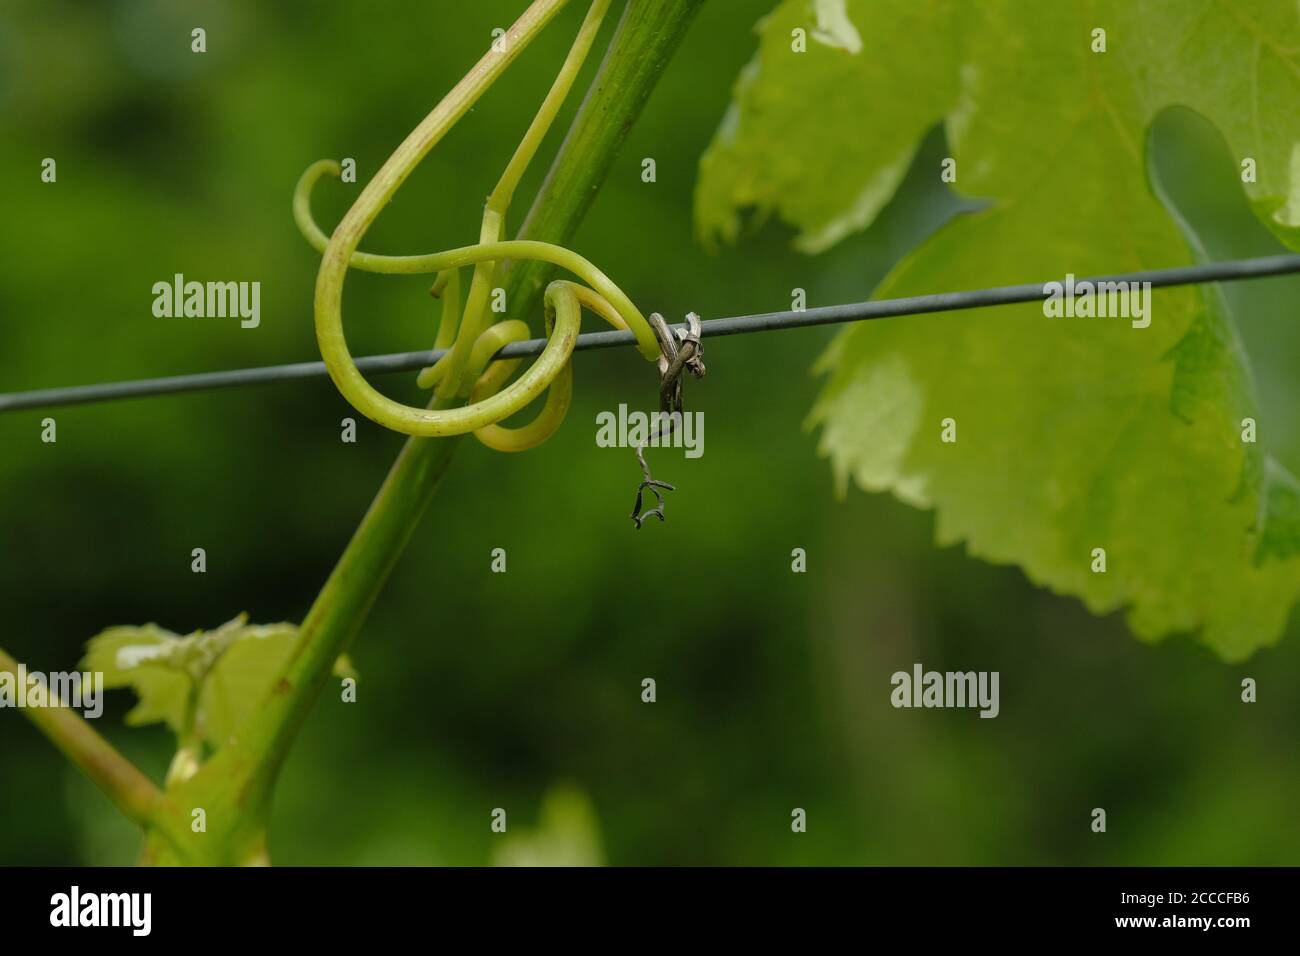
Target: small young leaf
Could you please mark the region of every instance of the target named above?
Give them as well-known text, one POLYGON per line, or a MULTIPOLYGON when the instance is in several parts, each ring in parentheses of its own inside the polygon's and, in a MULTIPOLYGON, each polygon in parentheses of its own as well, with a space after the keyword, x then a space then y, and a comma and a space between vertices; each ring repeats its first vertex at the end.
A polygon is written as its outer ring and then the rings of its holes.
POLYGON ((351 679, 355 680, 359 679, 359 675, 349 655, 347 654, 342 654, 335 661, 332 671, 332 676, 341 679, 351 679))
POLYGON ((207 674, 200 691, 197 728, 207 742, 214 748, 221 746, 262 702, 291 652, 298 628, 289 624, 276 625, 243 627, 207 674))
POLYGON ((297 634, 295 624, 249 625, 243 613, 216 629, 180 636, 155 626, 110 628, 90 641, 82 668, 104 673, 104 687, 132 687, 141 700, 126 719, 132 725, 163 721, 181 738, 193 737, 215 748, 221 746, 263 699, 287 659, 297 634))
POLYGON ((140 627, 111 627, 90 640, 80 667, 85 671, 102 673, 104 688, 132 687, 140 701, 126 716, 126 723, 136 726, 163 721, 176 733, 181 733, 189 694, 192 683, 188 676, 166 663, 168 656, 184 639, 153 624, 140 627))

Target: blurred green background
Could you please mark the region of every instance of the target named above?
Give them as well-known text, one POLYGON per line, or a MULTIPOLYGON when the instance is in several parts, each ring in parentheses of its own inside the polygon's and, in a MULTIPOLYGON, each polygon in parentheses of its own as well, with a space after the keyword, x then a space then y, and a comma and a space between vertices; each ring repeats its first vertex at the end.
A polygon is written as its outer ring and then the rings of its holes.
MULTIPOLYGON (((932 516, 856 491, 840 501, 803 420, 819 387, 808 371, 833 329, 727 338, 707 345, 708 378, 687 384, 688 406, 705 412, 705 456, 650 452, 656 476, 676 483, 666 522, 635 533, 626 517, 639 475, 631 450, 595 447, 596 412, 654 403, 655 372, 629 349, 578 357, 575 406, 559 436, 528 455, 504 456, 467 441, 352 651, 361 678, 358 704, 321 699, 282 778, 271 829, 271 858, 281 864, 456 864, 598 860, 615 864, 1280 864, 1300 861, 1296 728, 1300 721, 1300 626, 1243 665, 1228 666, 1185 638, 1147 647, 1110 619, 1029 585, 1020 573, 932 547, 932 516), (918 662, 930 669, 1001 671, 1001 716, 983 721, 973 711, 892 709, 889 676, 918 662), (508 810, 510 834, 490 833, 491 808, 508 810), (1240 703, 1242 677, 1259 681, 1259 703, 1240 703), (490 551, 506 548, 509 573, 489 573, 490 551), (1091 808, 1107 808, 1108 833, 1089 831, 1091 808), (808 833, 791 833, 791 808, 808 810, 808 833), (808 550, 807 574, 790 573, 794 547, 808 550), (645 676, 658 681, 658 703, 640 702, 645 676)), ((310 311, 318 257, 297 234, 288 208, 295 179, 316 158, 354 156, 362 183, 523 6, 522 0, 256 3, 251 0, 8 0, 0 14, 0 389, 5 391, 314 359, 310 311), (261 281, 262 326, 246 331, 235 320, 153 318, 151 285, 179 271, 188 278, 261 281), (208 54, 188 52, 192 27, 207 29, 208 54), (58 160, 58 184, 40 183, 40 161, 58 160)), ((84 641, 107 625, 153 621, 178 632, 217 625, 245 609, 255 621, 300 620, 403 441, 362 419, 356 445, 340 443, 340 419, 353 413, 326 381, 0 416, 1 644, 35 670, 73 669, 84 641), (44 415, 58 419, 58 444, 39 442, 44 415), (208 573, 190 573, 191 548, 207 549, 208 573)), ((691 200, 698 159, 722 117, 769 0, 712 0, 704 9, 637 126, 575 243, 647 310, 712 317, 789 308, 792 288, 806 288, 809 306, 866 298, 887 268, 956 208, 930 176, 912 176, 875 228, 814 260, 793 252, 780 224, 759 224, 740 247, 709 257, 692 241, 691 200), (641 158, 656 158, 658 182, 641 182, 641 158)), ((531 117, 584 12, 577 1, 418 169, 366 240, 373 252, 426 252, 473 242, 485 197, 531 117)), ((16 713, 0 712, 0 864, 129 864, 137 851, 136 831, 16 713)), ((1236 288, 1266 412, 1292 427, 1270 449, 1300 471, 1294 279, 1236 288)), ((424 277, 351 276, 348 335, 356 355, 428 347, 436 318, 424 277)), ((116 691, 98 728, 160 780, 173 743, 164 727, 125 728, 131 694, 116 691)), ((1273 251, 1236 203, 1210 203, 1197 215, 1223 255, 1273 251)), ((516 225, 580 99, 573 97, 519 195, 516 225)), ((361 187, 323 182, 315 212, 328 229, 361 187)), ((1190 203, 1221 188, 1201 180, 1214 163, 1173 162, 1190 203)), ((414 375, 385 378, 388 393, 415 401, 414 375)), ((943 147, 937 134, 922 147, 928 163, 943 147)))

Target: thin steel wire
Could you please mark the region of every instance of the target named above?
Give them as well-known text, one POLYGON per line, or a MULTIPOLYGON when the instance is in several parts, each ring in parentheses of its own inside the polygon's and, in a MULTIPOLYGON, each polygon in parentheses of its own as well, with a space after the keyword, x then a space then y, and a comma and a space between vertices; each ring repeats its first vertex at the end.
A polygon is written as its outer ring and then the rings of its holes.
MULTIPOLYGON (((945 312, 1043 300, 1048 294, 1043 283, 1038 283, 828 306, 802 310, 721 318, 702 322, 702 338, 945 312)), ((289 364, 90 385, 35 390, 0 395, 0 412, 104 402, 123 399, 318 378, 328 375, 323 361, 289 364)), ((1148 282, 1155 288, 1260 278, 1300 273, 1300 253, 1079 279, 1075 282, 1148 282)), ((443 355, 445 350, 429 350, 362 357, 355 362, 360 370, 373 376, 425 368, 443 355)), ((579 335, 575 352, 635 345, 632 332, 608 331, 579 335)), ((539 355, 547 342, 543 338, 508 344, 496 354, 499 359, 539 355)))

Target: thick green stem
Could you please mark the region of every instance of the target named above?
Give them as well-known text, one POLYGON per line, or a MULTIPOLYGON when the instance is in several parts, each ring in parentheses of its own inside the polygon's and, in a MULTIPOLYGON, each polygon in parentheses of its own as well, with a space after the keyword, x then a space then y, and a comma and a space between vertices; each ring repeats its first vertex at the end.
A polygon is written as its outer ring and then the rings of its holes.
MULTIPOLYGON (((704 0, 629 0, 614 40, 520 230, 520 236, 566 246, 590 208, 619 151, 704 0)), ((514 314, 524 317, 533 316, 555 268, 545 262, 521 261, 509 270, 507 287, 514 314)))
MULTIPOLYGON (((186 807, 186 793, 231 810, 231 819, 216 819, 209 810, 207 840, 226 845, 217 856, 225 863, 259 857, 263 849, 263 830, 274 780, 315 699, 329 678, 332 663, 354 637, 429 503, 460 439, 454 438, 410 438, 394 464, 378 494, 304 622, 293 659, 268 701, 231 744, 221 750, 197 775, 179 786, 178 805, 186 807)), ((631 0, 599 71, 520 232, 520 237, 563 245, 574 233, 661 73, 703 0, 631 0)), ((507 271, 504 282, 512 316, 523 318, 535 312, 554 267, 543 262, 523 261, 507 271)))

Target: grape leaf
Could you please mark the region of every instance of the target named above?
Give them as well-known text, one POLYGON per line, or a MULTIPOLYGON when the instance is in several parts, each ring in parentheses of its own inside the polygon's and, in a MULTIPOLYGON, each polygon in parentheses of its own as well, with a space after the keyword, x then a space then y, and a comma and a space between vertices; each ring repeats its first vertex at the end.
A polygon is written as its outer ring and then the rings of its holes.
POLYGON ((870 20, 860 17, 862 4, 838 5, 851 24, 873 25, 876 17, 889 22, 890 30, 858 29, 859 52, 830 32, 839 19, 802 0, 785 3, 761 23, 761 50, 737 80, 734 101, 702 161, 695 203, 696 227, 705 246, 736 239, 741 229, 740 211, 752 206, 764 215, 773 210, 803 230, 795 245, 812 254, 870 223, 893 194, 908 169, 921 138, 958 99, 959 32, 933 28, 932 16, 947 15, 950 1, 927 5, 910 0, 878 0, 870 20), (795 53, 795 29, 804 31, 806 52, 795 53))
POLYGON ((298 630, 293 624, 249 625, 243 614, 216 629, 180 636, 154 625, 111 628, 91 639, 81 666, 84 670, 102 672, 105 687, 132 687, 140 701, 126 718, 132 726, 163 721, 182 739, 193 734, 214 748, 220 747, 261 702, 289 656, 298 630))
POLYGON ((205 740, 215 747, 222 745, 260 704, 289 657, 298 629, 289 623, 264 626, 243 627, 237 637, 223 652, 202 683, 197 714, 197 727, 205 740))
POLYGON ((107 688, 132 687, 140 701, 125 717, 127 724, 135 726, 164 721, 175 733, 182 733, 188 697, 192 683, 186 674, 169 666, 157 664, 182 637, 152 624, 141 627, 111 627, 90 640, 80 666, 84 671, 102 674, 103 686, 107 688))
MULTIPOLYGON (((897 266, 876 294, 891 297, 1185 264, 1194 252, 1147 182, 1146 135, 1153 118, 1170 106, 1189 106, 1218 126, 1236 157, 1254 160, 1256 179, 1243 185, 1257 215, 1292 249, 1300 242, 1300 6, 1263 0, 1095 0, 1087 5, 994 0, 972 3, 848 0, 845 10, 867 47, 858 55, 811 42, 804 54, 791 50, 791 31, 812 15, 808 0, 789 0, 761 25, 760 51, 738 83, 736 102, 703 160, 696 204, 698 229, 706 239, 735 238, 745 206, 775 212, 801 230, 799 246, 814 251, 869 223, 892 194, 922 130, 944 123, 962 195, 992 200, 987 209, 955 218, 897 266), (1098 30, 1105 30, 1106 52, 1093 52, 1098 30)), ((830 379, 811 417, 838 478, 936 511, 936 537, 989 561, 1019 564, 1033 581, 1083 600, 1097 614, 1126 607, 1131 627, 1144 640, 1190 631, 1231 661, 1276 640, 1300 591, 1300 496, 1295 478, 1240 436, 1244 417, 1258 418, 1247 358, 1216 287, 1156 291, 1148 329, 1118 318, 1047 318, 1038 304, 867 323, 842 332, 819 364, 830 379), (940 441, 944 418, 956 420, 957 442, 940 441), (1106 571, 1093 571, 1094 548, 1106 549, 1106 571)))

